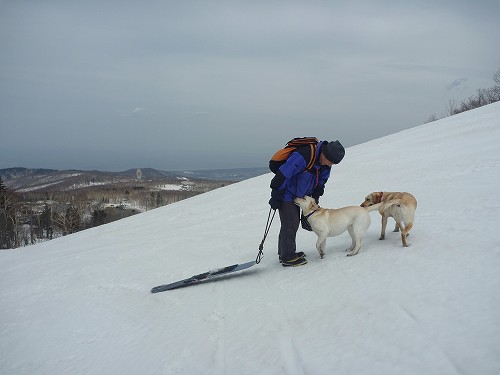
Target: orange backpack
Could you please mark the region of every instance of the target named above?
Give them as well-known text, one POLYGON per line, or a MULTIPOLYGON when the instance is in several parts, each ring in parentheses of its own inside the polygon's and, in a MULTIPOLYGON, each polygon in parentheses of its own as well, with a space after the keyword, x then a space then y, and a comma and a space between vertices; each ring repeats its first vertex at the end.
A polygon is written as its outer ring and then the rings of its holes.
POLYGON ((297 137, 299 138, 294 138, 288 142, 285 147, 277 151, 273 156, 269 162, 269 167, 272 172, 276 173, 281 165, 286 162, 291 153, 295 151, 298 148, 305 146, 310 146, 310 159, 305 167, 304 171, 311 169, 315 163, 316 159, 316 146, 318 143, 318 139, 314 137, 297 137))

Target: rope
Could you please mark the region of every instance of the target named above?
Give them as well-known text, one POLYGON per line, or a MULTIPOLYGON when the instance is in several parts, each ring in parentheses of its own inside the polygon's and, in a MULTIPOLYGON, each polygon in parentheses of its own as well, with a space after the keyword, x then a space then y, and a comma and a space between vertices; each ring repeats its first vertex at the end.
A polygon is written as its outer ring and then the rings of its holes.
POLYGON ((255 263, 258 265, 263 257, 263 247, 264 243, 269 231, 274 217, 277 210, 273 210, 273 214, 271 218, 271 214, 272 208, 270 208, 267 221, 263 239, 259 246, 259 251, 256 258, 255 263))

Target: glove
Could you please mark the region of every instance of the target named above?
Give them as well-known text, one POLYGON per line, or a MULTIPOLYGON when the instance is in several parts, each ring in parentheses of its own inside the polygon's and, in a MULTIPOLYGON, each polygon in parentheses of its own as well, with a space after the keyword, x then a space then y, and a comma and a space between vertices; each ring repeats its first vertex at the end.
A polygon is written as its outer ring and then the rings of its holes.
POLYGON ((324 186, 322 186, 318 185, 314 190, 312 194, 311 193, 312 199, 313 197, 318 205, 319 203, 319 197, 323 195, 324 193, 324 186))
POLYGON ((283 197, 285 193, 285 190, 283 190, 271 189, 271 198, 269 201, 269 205, 270 205, 272 209, 276 210, 276 209, 280 208, 283 197))
POLYGON ((281 200, 279 200, 275 198, 271 197, 269 201, 269 204, 273 210, 279 209, 281 205, 281 200))

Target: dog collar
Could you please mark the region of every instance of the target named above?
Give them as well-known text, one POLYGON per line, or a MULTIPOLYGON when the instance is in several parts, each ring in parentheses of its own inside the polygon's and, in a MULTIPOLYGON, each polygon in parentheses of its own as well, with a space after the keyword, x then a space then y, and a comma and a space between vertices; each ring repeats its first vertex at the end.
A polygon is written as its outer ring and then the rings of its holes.
POLYGON ((305 215, 306 220, 308 218, 316 212, 318 210, 315 210, 313 211, 307 215, 305 215))
POLYGON ((382 200, 383 194, 383 192, 379 192, 381 193, 378 195, 379 200, 378 201, 379 204, 382 200))

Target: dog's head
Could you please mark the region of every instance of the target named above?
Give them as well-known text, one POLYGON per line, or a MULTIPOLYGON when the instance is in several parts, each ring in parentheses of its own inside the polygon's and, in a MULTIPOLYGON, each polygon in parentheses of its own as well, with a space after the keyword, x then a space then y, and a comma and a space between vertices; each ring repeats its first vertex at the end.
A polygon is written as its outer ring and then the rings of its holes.
POLYGON ((369 207, 376 204, 380 203, 382 199, 383 193, 384 192, 373 192, 365 197, 365 199, 361 205, 359 206, 364 207, 369 207))
POLYGON ((306 215, 311 212, 320 208, 318 204, 316 203, 315 199, 309 196, 305 196, 302 198, 298 197, 294 199, 294 203, 299 206, 306 215))

